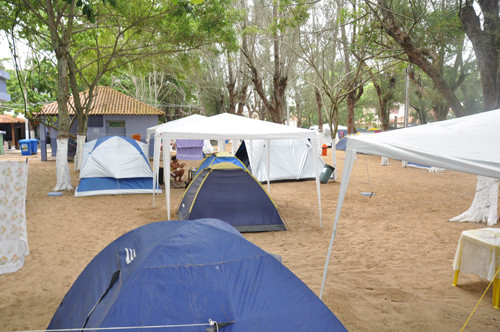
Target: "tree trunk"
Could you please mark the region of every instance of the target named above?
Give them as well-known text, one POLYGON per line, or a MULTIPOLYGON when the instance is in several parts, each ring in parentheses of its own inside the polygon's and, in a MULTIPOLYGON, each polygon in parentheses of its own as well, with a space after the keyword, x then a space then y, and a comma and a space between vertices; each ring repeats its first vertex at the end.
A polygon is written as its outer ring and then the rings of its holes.
POLYGON ((244 108, 247 103, 247 97, 248 84, 245 83, 241 88, 239 102, 238 101, 238 106, 236 114, 242 116, 243 114, 244 108))
POLYGON ((315 87, 315 95, 318 111, 318 130, 322 135, 323 131, 323 127, 322 110, 322 100, 321 95, 319 89, 315 87))
POLYGON ((388 103, 392 98, 394 94, 394 90, 396 85, 396 81, 394 77, 389 77, 388 84, 387 88, 383 92, 382 85, 377 83, 377 81, 371 80, 376 90, 377 95, 379 103, 379 113, 381 121, 383 131, 387 131, 389 128, 389 116, 388 103))
POLYGON ((459 16, 463 27, 474 48, 481 79, 484 102, 485 110, 492 110, 500 107, 500 66, 499 61, 500 55, 498 51, 500 47, 500 39, 498 34, 498 30, 500 26, 499 9, 499 5, 498 0, 484 0, 478 2, 481 8, 483 18, 481 20, 477 15, 471 2, 466 2, 464 6, 459 12, 459 16))
POLYGON ((68 144, 70 125, 68 110, 68 98, 69 92, 67 76, 67 61, 63 55, 58 61, 58 90, 56 96, 58 104, 58 131, 57 144, 56 171, 57 183, 53 190, 56 191, 60 191, 73 190, 69 173, 68 156, 68 144))
MULTIPOLYGON (((500 49, 500 39, 498 36, 498 31, 500 24, 498 0, 485 0, 483 1, 478 1, 482 14, 482 19, 477 15, 471 2, 466 2, 463 8, 460 9, 459 16, 463 27, 474 48, 475 53, 481 78, 485 110, 492 110, 500 107, 500 70, 499 63, 500 55, 497 50, 500 49)), ((487 222, 488 226, 496 224, 498 219, 497 213, 498 197, 498 179, 494 179, 478 176, 476 187, 476 194, 472 203, 469 209, 457 217, 450 219, 452 221, 487 222)))
POLYGON ((302 117, 301 100, 300 102, 299 98, 295 98, 296 109, 297 113, 297 127, 300 128, 302 127, 302 117))
POLYGON ((57 183, 53 190, 54 191, 61 191, 72 190, 70 173, 67 159, 68 143, 68 138, 60 138, 58 135, 57 142, 56 169, 57 183))
POLYGON ((347 124, 347 128, 348 134, 356 133, 356 129, 354 123, 354 111, 355 105, 359 100, 362 94, 363 90, 362 86, 358 87, 360 88, 355 89, 348 93, 347 97, 348 113, 347 124))
POLYGON ((439 101, 435 101, 434 103, 433 101, 433 116, 435 121, 439 121, 444 120, 446 119, 448 114, 449 108, 447 104, 448 103, 440 103, 439 101))
POLYGON ((77 134, 77 147, 75 156, 74 161, 74 169, 75 171, 79 171, 81 167, 84 146, 86 139, 86 135, 77 134))
POLYGON ((227 89, 228 89, 229 101, 228 113, 233 114, 237 113, 236 112, 236 94, 235 90, 236 84, 236 80, 234 76, 233 67, 233 63, 231 55, 228 50, 227 52, 227 56, 228 76, 228 81, 226 85, 227 89))
POLYGON ((379 105, 379 113, 381 121, 383 131, 387 131, 389 127, 389 115, 387 109, 387 105, 386 100, 382 94, 382 90, 380 85, 373 81, 373 84, 375 88, 377 94, 379 105))
POLYGON ((499 179, 481 176, 477 176, 476 193, 472 203, 469 209, 460 215, 450 219, 450 221, 469 222, 486 222, 488 226, 496 225, 498 218, 497 210, 498 206, 498 193, 499 179))

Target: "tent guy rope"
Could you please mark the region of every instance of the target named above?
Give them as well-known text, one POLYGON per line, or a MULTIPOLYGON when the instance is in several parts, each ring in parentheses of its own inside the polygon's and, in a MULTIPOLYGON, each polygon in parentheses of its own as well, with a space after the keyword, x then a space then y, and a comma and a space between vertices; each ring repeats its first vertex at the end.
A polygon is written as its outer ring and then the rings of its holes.
POLYGON ((85 328, 58 329, 29 330, 17 331, 15 332, 61 332, 68 331, 66 332, 77 331, 87 331, 110 330, 120 330, 143 329, 151 329, 170 328, 189 327, 206 326, 210 326, 217 325, 218 323, 210 319, 208 323, 188 324, 164 325, 142 326, 137 326, 115 327, 107 327, 85 328))

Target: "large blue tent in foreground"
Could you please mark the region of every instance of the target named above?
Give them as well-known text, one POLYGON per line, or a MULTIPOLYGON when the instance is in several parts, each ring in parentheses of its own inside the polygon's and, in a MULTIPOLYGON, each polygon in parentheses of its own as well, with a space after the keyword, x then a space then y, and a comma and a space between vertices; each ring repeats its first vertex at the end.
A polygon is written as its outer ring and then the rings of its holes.
POLYGON ((247 331, 345 331, 344 326, 308 287, 274 257, 246 240, 231 225, 215 219, 202 219, 191 221, 166 221, 149 224, 127 233, 110 244, 93 259, 80 275, 66 295, 47 329, 102 328, 133 327, 132 331, 247 331), (218 322, 209 327, 209 321, 218 322))

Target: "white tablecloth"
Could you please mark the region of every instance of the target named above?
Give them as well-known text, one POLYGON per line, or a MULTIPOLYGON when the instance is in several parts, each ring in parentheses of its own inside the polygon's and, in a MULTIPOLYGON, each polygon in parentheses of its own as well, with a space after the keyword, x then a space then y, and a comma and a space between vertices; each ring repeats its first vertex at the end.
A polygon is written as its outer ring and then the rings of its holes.
MULTIPOLYGON (((484 228, 479 229, 463 231, 460 237, 453 264, 453 270, 460 270, 460 273, 470 273, 475 274, 490 281, 492 280, 497 270, 500 266, 500 228, 484 228)), ((497 277, 500 278, 500 273, 497 277)))

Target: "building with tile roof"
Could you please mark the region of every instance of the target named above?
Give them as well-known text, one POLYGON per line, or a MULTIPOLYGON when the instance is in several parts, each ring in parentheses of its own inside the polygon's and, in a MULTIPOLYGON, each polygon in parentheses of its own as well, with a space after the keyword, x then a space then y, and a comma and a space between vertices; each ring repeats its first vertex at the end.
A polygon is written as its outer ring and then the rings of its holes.
MULTIPOLYGON (((116 135, 137 138, 144 142, 147 134, 147 128, 158 125, 158 119, 164 112, 109 87, 100 86, 96 88, 96 94, 93 108, 88 117, 87 141, 96 139, 100 137, 116 135)), ((55 156, 57 149, 57 130, 40 125, 40 133, 47 133, 45 135, 41 134, 40 138, 42 154, 42 160, 47 160, 44 156, 45 143, 51 142, 52 156, 55 156)), ((39 114, 41 117, 50 116, 57 116, 58 112, 57 101, 44 106, 39 114)), ((74 116, 73 105, 73 96, 68 101, 69 116, 74 116)), ((78 125, 75 120, 70 132, 76 136, 78 125)), ((70 139, 70 148, 69 155, 73 154, 76 147, 70 139)), ((88 90, 79 95, 83 99, 88 90)))
POLYGON ((3 141, 8 142, 9 146, 16 147, 19 140, 25 138, 25 119, 6 114, 0 114, 0 131, 6 132, 3 138, 3 141))

